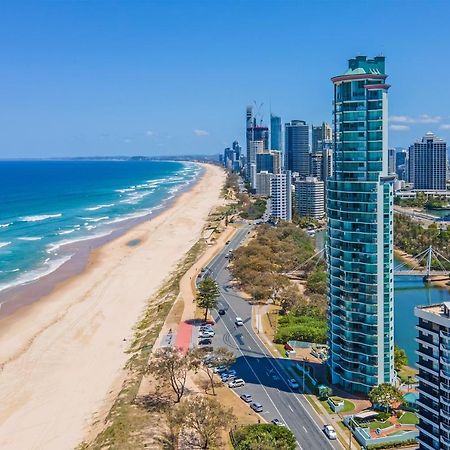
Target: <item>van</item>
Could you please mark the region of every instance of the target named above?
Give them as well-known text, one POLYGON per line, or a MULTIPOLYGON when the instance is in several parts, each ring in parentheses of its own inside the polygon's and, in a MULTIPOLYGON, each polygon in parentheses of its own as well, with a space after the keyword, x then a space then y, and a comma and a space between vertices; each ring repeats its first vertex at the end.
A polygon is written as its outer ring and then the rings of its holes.
POLYGON ((242 379, 239 378, 232 381, 227 385, 231 388, 233 388, 240 387, 245 385, 245 381, 242 379))

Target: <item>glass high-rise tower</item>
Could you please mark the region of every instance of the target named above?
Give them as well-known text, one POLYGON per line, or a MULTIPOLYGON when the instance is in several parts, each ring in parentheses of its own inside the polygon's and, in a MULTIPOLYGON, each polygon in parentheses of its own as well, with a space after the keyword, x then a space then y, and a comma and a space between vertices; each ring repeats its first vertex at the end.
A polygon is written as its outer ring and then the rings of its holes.
POLYGON ((393 281, 393 178, 388 172, 388 85, 385 81, 385 58, 381 56, 369 59, 365 56, 358 56, 349 60, 349 67, 345 74, 331 78, 334 85, 334 125, 333 172, 327 181, 327 204, 328 226, 327 252, 329 299, 329 337, 330 353, 329 364, 333 383, 338 384, 348 391, 366 393, 375 385, 394 382, 393 281))

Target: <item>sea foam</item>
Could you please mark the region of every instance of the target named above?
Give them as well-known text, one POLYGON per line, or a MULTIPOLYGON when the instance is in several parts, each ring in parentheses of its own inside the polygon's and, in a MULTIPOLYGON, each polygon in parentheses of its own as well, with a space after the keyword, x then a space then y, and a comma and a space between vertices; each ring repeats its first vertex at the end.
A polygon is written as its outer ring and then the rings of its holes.
POLYGON ((24 222, 34 222, 41 221, 49 219, 58 218, 62 216, 62 214, 60 213, 58 214, 36 215, 32 216, 26 216, 21 218, 20 220, 24 222))

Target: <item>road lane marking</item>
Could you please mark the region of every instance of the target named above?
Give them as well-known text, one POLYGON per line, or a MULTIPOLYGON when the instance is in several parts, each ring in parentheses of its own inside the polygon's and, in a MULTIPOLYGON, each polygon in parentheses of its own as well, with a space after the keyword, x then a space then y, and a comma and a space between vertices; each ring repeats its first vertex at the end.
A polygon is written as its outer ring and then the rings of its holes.
POLYGON ((306 434, 307 432, 308 434, 308 432, 305 426, 302 426, 306 434))

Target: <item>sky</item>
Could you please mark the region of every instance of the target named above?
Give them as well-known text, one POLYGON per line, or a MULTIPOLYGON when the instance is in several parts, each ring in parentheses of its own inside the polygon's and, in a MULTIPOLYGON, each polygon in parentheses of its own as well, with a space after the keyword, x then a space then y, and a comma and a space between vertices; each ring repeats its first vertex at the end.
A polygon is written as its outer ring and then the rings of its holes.
POLYGON ((358 54, 385 55, 390 84, 389 105, 390 121, 389 146, 407 146, 430 130, 450 141, 450 26, 450 0, 337 1, 305 0, 257 0, 65 1, 39 1, 3 0, 0 6, 0 158, 130 155, 159 155, 219 153, 235 139, 244 142, 246 105, 255 103, 261 106, 262 121, 268 122, 270 111, 281 116, 284 123, 297 118, 315 124, 331 120, 332 102, 331 77, 345 72, 348 59, 358 54))

